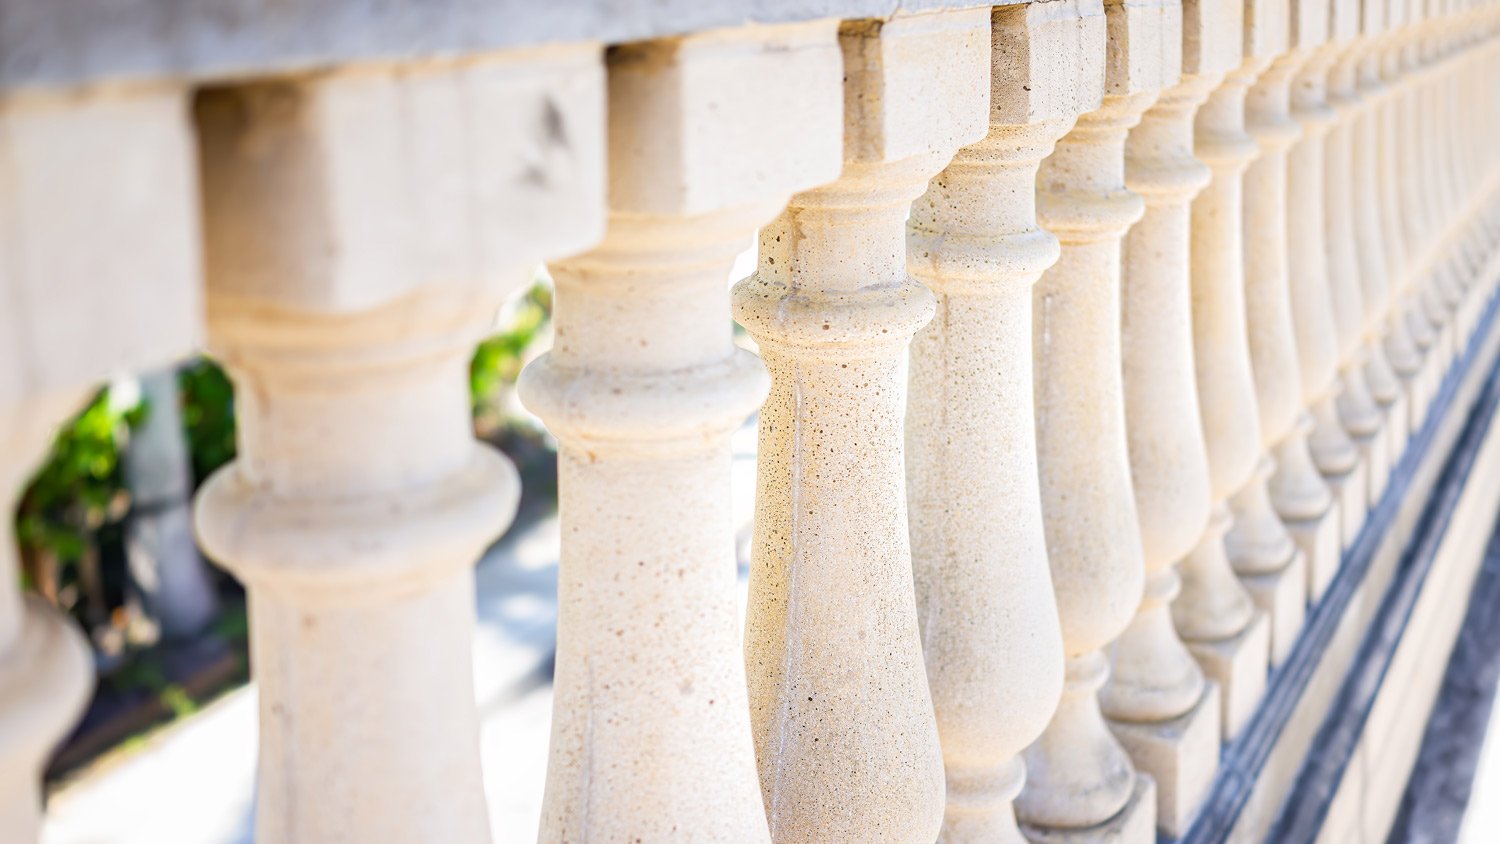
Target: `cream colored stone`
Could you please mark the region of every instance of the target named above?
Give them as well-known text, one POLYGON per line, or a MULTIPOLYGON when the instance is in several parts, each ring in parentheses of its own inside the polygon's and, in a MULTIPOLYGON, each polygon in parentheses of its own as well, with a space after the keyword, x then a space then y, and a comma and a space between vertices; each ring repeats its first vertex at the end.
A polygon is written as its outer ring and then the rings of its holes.
POLYGON ((562 532, 559 634, 552 742, 540 840, 769 841, 758 783, 736 619, 729 436, 764 400, 768 380, 758 359, 733 345, 726 276, 752 232, 777 214, 793 192, 836 177, 840 166, 841 60, 834 21, 807 25, 751 27, 623 46, 609 53, 609 215, 605 240, 589 252, 550 264, 558 292, 554 347, 524 372, 520 395, 559 439, 559 512, 562 532), (791 145, 795 126, 797 154, 768 160, 758 149, 791 145), (742 77, 755 85, 725 86, 742 77))
POLYGON ((474 606, 471 564, 509 522, 519 491, 512 466, 472 436, 467 375, 473 345, 491 329, 494 309, 551 250, 574 251, 596 240, 602 224, 602 69, 598 47, 580 46, 475 61, 372 70, 217 90, 201 97, 198 113, 206 215, 210 345, 236 381, 240 455, 198 492, 197 530, 205 550, 244 582, 249 593, 251 646, 262 717, 255 829, 265 841, 483 842, 490 838, 479 765, 471 654, 474 606))
MULTIPOLYGON (((1337 404, 1340 357, 1339 335, 1327 279, 1329 263, 1325 225, 1325 166, 1324 143, 1335 116, 1326 99, 1327 76, 1347 36, 1318 26, 1319 20, 1328 26, 1335 20, 1316 13, 1308 26, 1321 42, 1294 77, 1291 92, 1291 116, 1300 123, 1303 133, 1287 153, 1288 204, 1287 209, 1288 266, 1292 316, 1303 386, 1303 401, 1313 414, 1313 428, 1307 436, 1311 457, 1330 488, 1338 514, 1340 550, 1351 544, 1363 525, 1368 508, 1367 479, 1368 467, 1360 458, 1360 452, 1341 422, 1337 404)), ((1330 580, 1339 561, 1324 556, 1309 559, 1314 585, 1330 580)), ((1341 22, 1349 16, 1348 0, 1332 0, 1331 10, 1341 22)), ((1304 17, 1293 17, 1300 27, 1304 17)))
POLYGON ((157 365, 186 353, 201 335, 195 181, 183 90, 173 86, 0 98, 0 226, 0 366, 0 841, 37 841, 41 819, 41 779, 45 763, 82 713, 94 681, 93 653, 76 626, 40 599, 23 595, 12 520, 15 506, 31 473, 45 456, 56 429, 100 381, 129 369, 157 365))
POLYGON ((1155 840, 1155 783, 1148 775, 1138 774, 1134 779, 1134 785, 1123 810, 1102 823, 1083 829, 1023 826, 1024 835, 1033 844, 1130 844, 1134 842, 1155 840))
POLYGON ((1189 709, 1175 718, 1160 722, 1134 723, 1112 720, 1109 727, 1140 770, 1150 776, 1157 788, 1157 827, 1166 837, 1179 838, 1188 831, 1205 796, 1211 791, 1218 768, 1221 736, 1220 717, 1222 706, 1217 685, 1204 682, 1202 694, 1189 709))
POLYGON ((839 34, 844 57, 844 169, 837 182, 795 195, 785 213, 761 230, 759 272, 735 286, 735 316, 758 342, 773 383, 760 417, 757 500, 746 643, 751 720, 772 841, 932 841, 941 830, 944 800, 943 761, 918 631, 904 489, 902 359, 912 337, 933 316, 934 295, 907 274, 906 219, 913 202, 959 148, 983 138, 989 126, 990 10, 984 8, 842 23, 839 34))
MULTIPOLYGON (((1123 246, 1122 345, 1127 438, 1146 574, 1143 602, 1130 626, 1111 647, 1112 674, 1101 694, 1101 707, 1136 766, 1157 781, 1158 827, 1173 837, 1185 831, 1218 765, 1219 707, 1217 692, 1210 695, 1201 670, 1173 628, 1169 606, 1181 586, 1175 564, 1194 547, 1207 525, 1210 506, 1209 469, 1194 375, 1189 272, 1189 204, 1210 178, 1209 169, 1193 157, 1193 118, 1200 104, 1238 60, 1239 15, 1232 5, 1196 4, 1182 10, 1183 77, 1147 111, 1126 140, 1126 185, 1145 200, 1144 216, 1126 234, 1123 246)), ((1173 56, 1167 54, 1168 79, 1173 56)))
POLYGON ((1097 105, 1100 90, 1071 84, 1079 69, 1102 60, 1105 34, 1102 6, 1072 1, 999 7, 993 11, 990 129, 986 139, 961 150, 913 206, 907 237, 907 268, 935 293, 937 316, 912 342, 906 422, 907 490, 918 615, 946 772, 947 800, 941 842, 1021 842, 1012 804, 1026 773, 1019 755, 1046 727, 1057 705, 1063 682, 1063 647, 1048 565, 1038 486, 1032 382, 1032 284, 1058 257, 1057 239, 1036 225, 1035 186, 1038 165, 1081 112, 1097 105))
MULTIPOLYGON (((1294 567, 1299 552, 1309 579, 1300 597, 1293 588, 1271 589, 1269 594, 1284 594, 1289 601, 1304 601, 1318 596, 1339 563, 1338 515, 1333 496, 1314 463, 1307 439, 1315 424, 1305 404, 1306 393, 1294 326, 1289 231, 1288 150, 1303 136, 1301 125, 1291 117, 1291 90, 1293 79, 1327 37, 1328 0, 1291 0, 1287 47, 1260 76, 1246 96, 1246 129, 1260 147, 1260 155, 1250 164, 1244 176, 1246 305, 1248 337, 1263 439, 1274 458, 1274 470, 1266 483, 1270 500, 1296 548, 1290 555, 1279 542, 1270 543, 1248 574, 1262 581, 1294 567)), ((1300 631, 1294 608, 1262 605, 1273 623, 1273 662, 1300 631)), ((1253 595, 1264 596, 1267 590, 1251 589, 1253 595)))
POLYGON ((1042 503, 1052 577, 1057 594, 1067 666, 1063 696, 1052 723, 1025 755, 1030 778, 1016 805, 1031 840, 1109 840, 1116 834, 1151 836, 1156 805, 1138 806, 1143 779, 1102 721, 1096 693, 1110 674, 1103 650, 1127 628, 1142 599, 1145 573, 1138 518, 1131 484, 1122 379, 1120 286, 1122 236, 1143 212, 1144 202, 1126 187, 1124 150, 1127 134, 1161 92, 1177 81, 1181 10, 1177 3, 1105 5, 1107 30, 1102 107, 1083 116, 1042 165, 1036 182, 1043 225, 1060 238, 1061 259, 1044 274, 1034 291, 1032 331, 1042 503), (1122 827, 1111 827, 1111 818, 1128 819, 1122 827))

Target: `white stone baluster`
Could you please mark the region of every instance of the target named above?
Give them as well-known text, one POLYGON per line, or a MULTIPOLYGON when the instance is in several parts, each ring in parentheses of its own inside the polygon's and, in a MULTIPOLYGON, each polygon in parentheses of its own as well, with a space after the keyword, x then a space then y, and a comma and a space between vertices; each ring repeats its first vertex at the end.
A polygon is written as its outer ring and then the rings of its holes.
POLYGON ((200 94, 197 113, 203 172, 210 345, 236 381, 240 454, 200 489, 196 525, 206 551, 246 583, 261 723, 255 830, 263 841, 489 842, 490 834, 480 772, 472 666, 475 558, 509 523, 519 491, 510 462, 473 439, 467 376, 473 345, 491 329, 494 310, 543 257, 579 250, 598 239, 602 221, 602 71, 599 48, 581 45, 217 89, 200 94))
MULTIPOLYGON (((1381 416, 1381 439, 1374 444, 1385 455, 1371 465, 1393 468, 1405 447, 1408 429, 1405 387, 1386 354, 1389 304, 1391 285, 1389 277, 1394 258, 1382 228, 1376 109, 1386 90, 1380 76, 1380 38, 1386 29, 1387 7, 1392 0, 1362 0, 1359 37, 1334 70, 1334 79, 1350 75, 1344 92, 1350 98, 1346 114, 1341 114, 1338 132, 1347 132, 1349 191, 1339 213, 1348 212, 1350 225, 1339 229, 1343 237, 1350 237, 1361 308, 1363 370, 1368 391, 1381 416)), ((1371 507, 1384 492, 1384 477, 1371 475, 1371 507)), ((1396 337, 1398 347, 1405 342, 1405 337, 1396 337)))
POLYGON ((551 265, 557 287, 555 346, 522 374, 521 395, 558 436, 561 549, 559 643, 551 757, 540 840, 550 842, 593 840, 769 841, 757 775, 737 622, 729 436, 763 401, 768 381, 759 359, 733 345, 728 277, 736 255, 796 190, 836 177, 841 163, 841 62, 834 20, 808 24, 741 28, 625 45, 608 53, 609 219, 602 245, 551 265), (755 85, 725 87, 724 79, 755 79, 755 85), (796 155, 766 157, 767 149, 796 150, 796 155))
MULTIPOLYGON (((1137 508, 1146 575, 1144 597, 1133 621, 1112 647, 1112 672, 1099 700, 1114 733, 1139 769, 1151 775, 1157 786, 1157 827, 1172 838, 1183 833, 1211 784, 1219 761, 1220 707, 1218 686, 1206 682, 1202 671, 1174 628, 1169 607, 1181 584, 1176 565, 1202 537, 1210 515, 1210 478, 1195 381, 1189 268, 1190 200, 1209 182, 1210 170, 1193 156, 1195 111, 1239 59, 1239 12, 1228 4, 1193 4, 1182 9, 1181 80, 1162 95, 1129 133, 1125 148, 1125 184, 1144 200, 1144 214, 1124 237, 1121 306, 1124 401, 1132 483, 1137 508)), ((1164 79, 1172 79, 1175 54, 1164 57, 1164 79)))
MULTIPOLYGON (((1384 324, 1383 350, 1392 372, 1399 380, 1395 411, 1388 416, 1387 425, 1392 467, 1400 460, 1411 434, 1417 429, 1415 400, 1419 393, 1423 353, 1407 317, 1411 255, 1401 218, 1405 210, 1401 205, 1400 184, 1403 175, 1399 168, 1397 108, 1403 92, 1399 58, 1401 40, 1408 27, 1412 0, 1385 0, 1386 23, 1378 43, 1374 44, 1363 73, 1380 77, 1379 94, 1374 96, 1367 131, 1374 161, 1369 176, 1379 222, 1378 233, 1385 258, 1382 270, 1387 280, 1382 319, 1384 324)), ((1422 338, 1430 345, 1430 336, 1422 338)))
POLYGON ((993 11, 990 130, 983 141, 962 149, 913 206, 907 239, 908 268, 935 293, 937 316, 912 341, 906 425, 907 489, 919 622, 944 758, 948 797, 941 840, 950 844, 1022 841, 1012 805, 1027 775, 1020 754, 1045 728, 1056 709, 1063 683, 1063 643, 1049 571, 1038 486, 1032 374, 1032 285, 1058 257, 1057 238, 1037 226, 1035 187, 1038 166, 1082 110, 1097 105, 1098 89, 1072 83, 1082 66, 1102 75, 1104 20, 1097 6, 1065 2, 1000 6, 993 11))
POLYGON ((1301 553, 1301 559, 1265 555, 1272 564, 1264 574, 1243 574, 1244 581, 1273 617, 1273 662, 1284 656, 1295 632, 1299 615, 1290 599, 1312 597, 1319 584, 1314 573, 1334 571, 1338 565, 1341 548, 1336 503, 1313 460, 1307 439, 1315 424, 1305 401, 1307 393, 1294 322, 1293 251, 1289 229, 1291 195, 1288 186, 1288 152, 1303 136, 1303 130, 1292 114, 1292 85, 1297 75, 1327 37, 1328 0, 1292 0, 1288 12, 1288 49, 1275 59, 1246 96, 1246 128, 1260 146, 1260 155, 1250 165, 1244 176, 1246 301, 1249 343, 1263 438, 1274 457, 1275 468, 1267 483, 1271 502, 1301 553), (1305 584, 1299 590, 1277 582, 1301 567, 1305 584))
POLYGON ((1211 182, 1193 201, 1191 212, 1191 283, 1195 368, 1203 432, 1209 455, 1212 510, 1208 529, 1181 566, 1184 588, 1172 607, 1176 627, 1208 675, 1221 686, 1221 728, 1226 739, 1235 735, 1248 718, 1263 693, 1269 655, 1269 624, 1233 572, 1225 540, 1233 522, 1229 502, 1252 482, 1261 452, 1261 439, 1246 331, 1241 178, 1257 147, 1244 130, 1244 97, 1249 85, 1271 57, 1256 52, 1256 15, 1248 3, 1240 14, 1240 50, 1236 67, 1199 110, 1195 120, 1195 155, 1211 167, 1211 182))
MULTIPOLYGON (((1335 5, 1333 40, 1341 46, 1327 76, 1327 96, 1337 115, 1324 141, 1324 211, 1327 276, 1340 352, 1340 392, 1337 402, 1339 418, 1360 451, 1360 461, 1366 471, 1363 512, 1383 493, 1389 472, 1388 453, 1383 436, 1383 413, 1370 389, 1367 374, 1372 348, 1367 336, 1366 297, 1361 282, 1360 240, 1357 227, 1363 215, 1355 200, 1354 141, 1358 105, 1357 74, 1362 45, 1359 39, 1362 20, 1359 0, 1346 0, 1335 5)), ((1364 515, 1351 512, 1356 503, 1351 497, 1346 515, 1363 523, 1364 515)))
MULTIPOLYGON (((1323 223, 1323 140, 1334 116, 1326 101, 1326 73, 1339 52, 1338 43, 1326 43, 1316 48, 1291 83, 1291 110, 1303 133, 1287 152, 1287 216, 1288 274, 1292 321, 1296 342, 1304 405, 1312 411, 1312 422, 1302 421, 1312 459, 1333 493, 1339 540, 1335 553, 1315 553, 1309 557, 1309 600, 1319 600, 1337 571, 1342 551, 1361 527, 1365 506, 1365 471, 1357 449, 1339 420, 1336 404, 1339 353, 1331 301, 1326 282, 1327 264, 1323 223)), ((1323 41, 1331 36, 1326 15, 1316 14, 1314 19, 1323 21, 1323 41)))
MULTIPOLYGON (((1420 172, 1411 157, 1412 109, 1418 78, 1412 72, 1411 58, 1414 35, 1419 29, 1422 0, 1392 0, 1390 7, 1392 26, 1383 54, 1381 72, 1390 92, 1381 108, 1379 136, 1380 154, 1384 169, 1380 184, 1385 236, 1390 249, 1388 270, 1391 281, 1391 329, 1385 348, 1394 369, 1406 384, 1407 428, 1404 438, 1416 433, 1423 424, 1433 388, 1427 378, 1426 360, 1436 336, 1422 308, 1416 276, 1422 259, 1424 230, 1423 207, 1416 195, 1420 172)), ((1393 419, 1392 428, 1399 427, 1401 421, 1393 419)))
MULTIPOLYGON (((1126 231, 1143 214, 1143 201, 1126 187, 1124 147, 1128 133, 1163 90, 1177 82, 1176 44, 1180 34, 1179 4, 1108 4, 1101 107, 1082 116, 1042 165, 1036 180, 1041 221, 1061 241, 1060 260, 1042 276, 1033 293, 1033 345, 1039 466, 1047 548, 1063 634, 1066 668, 1062 699, 1053 720, 1025 756, 1029 779, 1016 805, 1029 839, 1034 841, 1153 840, 1156 801, 1152 779, 1139 773, 1101 716, 1098 693, 1110 674, 1105 649, 1128 628, 1143 597, 1145 570, 1130 472, 1120 351, 1121 242, 1126 231)), ((1092 65, 1077 77, 1085 84, 1092 76, 1092 65)))
POLYGON ((843 22, 840 33, 844 59, 844 168, 837 182, 795 195, 785 213, 761 230, 759 272, 735 286, 735 315, 758 343, 773 380, 761 415, 756 516, 746 640, 751 719, 772 841, 928 841, 940 834, 944 804, 943 764, 916 616, 904 483, 902 359, 913 336, 933 316, 934 296, 906 272, 906 220, 913 202, 960 148, 986 136, 990 79, 990 10, 982 8, 843 22))
POLYGON ((0 420, 0 840, 22 844, 37 841, 41 826, 43 769, 82 711, 95 681, 93 653, 76 626, 39 598, 23 595, 13 519, 29 476, 45 458, 55 430, 102 379, 138 368, 158 366, 187 353, 201 337, 197 194, 183 92, 175 87, 142 87, 55 96, 10 95, 0 104, 0 254, 0 420))

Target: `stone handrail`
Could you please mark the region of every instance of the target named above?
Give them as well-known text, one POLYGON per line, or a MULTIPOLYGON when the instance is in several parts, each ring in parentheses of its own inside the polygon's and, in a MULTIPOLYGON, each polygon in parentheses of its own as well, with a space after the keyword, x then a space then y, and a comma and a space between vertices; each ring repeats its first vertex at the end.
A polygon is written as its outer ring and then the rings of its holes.
MULTIPOLYGON (((521 398, 557 438, 562 545, 554 712, 542 841, 1097 842, 1265 834, 1275 814, 1262 807, 1197 823, 1233 782, 1218 774, 1266 704, 1284 705, 1308 635, 1325 641, 1330 586, 1363 535, 1424 505, 1403 479, 1445 456, 1426 445, 1484 360, 1500 251, 1500 4, 1451 0, 1038 0, 1010 5, 816 0, 789 2, 200 2, 10 3, 0 16, 0 497, 12 506, 56 426, 99 379, 209 349, 237 383, 238 458, 199 490, 195 526, 204 549, 246 585, 261 722, 256 827, 261 842, 489 842, 470 663, 474 559, 508 526, 520 493, 514 468, 471 435, 465 369, 496 308, 544 261, 556 281, 556 345, 522 374, 521 398), (757 411, 760 447, 747 631, 737 634, 728 436, 757 411), (759 269, 729 288, 733 258, 758 231, 759 269), (758 356, 734 344, 731 315, 758 344, 758 356)), ((42 766, 87 699, 93 673, 84 640, 43 603, 19 594, 13 536, 0 536, 0 841, 36 840, 42 766)), ((1291 774, 1268 768, 1256 799, 1280 805, 1291 774)))

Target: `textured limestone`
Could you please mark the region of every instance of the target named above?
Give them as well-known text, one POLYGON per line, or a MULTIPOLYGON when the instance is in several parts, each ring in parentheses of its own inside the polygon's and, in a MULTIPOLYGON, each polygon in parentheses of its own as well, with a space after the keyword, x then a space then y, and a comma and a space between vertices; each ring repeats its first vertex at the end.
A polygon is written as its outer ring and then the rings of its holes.
POLYGON ((941 828, 944 803, 943 759, 919 638, 904 485, 902 360, 913 335, 933 317, 934 296, 906 272, 906 221, 911 205, 959 148, 985 137, 989 124, 990 10, 986 8, 843 23, 839 32, 844 60, 844 168, 837 182, 795 195, 784 213, 761 230, 759 271, 734 287, 735 316, 758 342, 773 383, 760 417, 756 512, 746 642, 751 721, 772 841, 934 840, 941 828))
POLYGON ((1016 805, 1031 840, 1111 840, 1118 834, 1152 836, 1156 805, 1125 751, 1105 726, 1096 694, 1109 675, 1104 649, 1127 628, 1143 597, 1145 567, 1130 472, 1122 378, 1120 289, 1122 236, 1144 211, 1144 202, 1124 185, 1126 135, 1163 90, 1175 83, 1179 68, 1174 47, 1180 40, 1181 10, 1177 3, 1105 5, 1107 33, 1101 107, 1082 116, 1042 165, 1036 183, 1043 225, 1059 237, 1062 256, 1034 288, 1032 330, 1042 503, 1051 573, 1057 594, 1067 665, 1062 701, 1050 725, 1025 756, 1030 778, 1016 805))
POLYGON ((35 842, 41 820, 41 775, 45 762, 81 713, 93 685, 93 654, 76 627, 42 601, 21 595, 12 514, 30 474, 46 454, 55 430, 102 379, 139 367, 157 366, 188 351, 201 336, 196 197, 191 137, 182 115, 185 99, 181 89, 166 87, 90 92, 67 98, 13 96, 0 101, 0 235, 0 396, 0 841, 35 842))
MULTIPOLYGON (((1347 548, 1362 527, 1368 509, 1367 466, 1360 458, 1360 451, 1343 426, 1338 409, 1339 335, 1327 279, 1329 263, 1325 225, 1324 142, 1335 116, 1326 98, 1327 72, 1339 55, 1341 41, 1331 27, 1326 37, 1294 77, 1291 92, 1291 116, 1301 124, 1302 136, 1290 148, 1287 159, 1288 204, 1287 208, 1288 266, 1293 322, 1303 386, 1303 401, 1312 411, 1313 426, 1307 437, 1312 459, 1331 489, 1338 514, 1339 549, 1347 548)), ((1336 569, 1340 554, 1309 557, 1310 597, 1316 600, 1336 569)), ((1348 16, 1347 0, 1332 0, 1342 19, 1348 16)))
POLYGON ((240 455, 199 490, 196 530, 206 551, 245 583, 250 599, 251 646, 261 719, 255 829, 265 841, 487 842, 490 836, 480 776, 471 656, 474 606, 470 565, 511 518, 518 491, 514 470, 501 455, 473 440, 467 378, 472 346, 490 330, 494 310, 542 258, 587 247, 602 231, 602 68, 598 48, 582 46, 471 61, 388 68, 215 90, 200 97, 197 113, 203 171, 210 345, 236 381, 240 455))
POLYGON ((1292 0, 1288 7, 1287 46, 1251 87, 1246 99, 1246 129, 1260 147, 1260 155, 1250 164, 1244 176, 1246 301, 1249 344, 1263 439, 1275 462, 1266 486, 1270 500, 1296 547, 1290 554, 1273 546, 1260 559, 1265 565, 1250 565, 1240 573, 1255 580, 1250 592, 1271 618, 1273 634, 1272 661, 1279 662, 1300 630, 1299 613, 1294 606, 1316 596, 1338 565, 1339 550, 1337 516, 1333 496, 1314 463, 1307 440, 1315 425, 1307 406, 1293 318, 1288 221, 1288 151, 1303 133, 1291 113, 1291 86, 1296 75, 1327 35, 1328 0, 1292 0), (1294 567, 1307 576, 1300 590, 1290 584, 1278 587, 1265 581, 1285 579, 1294 567), (1285 604, 1267 604, 1267 596, 1285 595, 1285 604))
POLYGON ((1072 1, 996 8, 992 17, 992 73, 989 135, 960 151, 913 206, 907 237, 908 270, 935 293, 937 315, 912 342, 906 423, 907 491, 919 621, 945 766, 948 799, 940 840, 951 843, 1021 842, 1012 803, 1024 783, 1025 767, 1019 755, 1046 727, 1057 705, 1063 682, 1063 647, 1048 565, 1038 486, 1032 382, 1032 285, 1058 257, 1058 240, 1036 224, 1035 181, 1039 164, 1081 112, 1098 105, 1099 88, 1069 84, 1081 67, 1096 67, 1104 53, 1104 17, 1099 4, 1072 1))
POLYGON ((764 399, 768 380, 758 359, 733 345, 726 277, 743 244, 781 209, 792 192, 835 178, 840 166, 841 59, 833 21, 805 25, 743 28, 623 46, 609 53, 609 215, 604 241, 589 252, 550 264, 557 290, 554 347, 525 370, 520 394, 559 439, 560 612, 552 742, 540 840, 769 841, 759 789, 736 622, 733 515, 730 510, 730 435, 764 399), (794 146, 798 154, 766 158, 762 150, 794 146), (753 86, 732 86, 735 79, 756 79, 753 86))
MULTIPOLYGON (((1209 182, 1209 169, 1193 157, 1193 118, 1198 108, 1238 58, 1239 15, 1227 4, 1195 4, 1182 10, 1181 56, 1182 76, 1145 114, 1126 140, 1126 185, 1145 201, 1144 217, 1127 232, 1123 245, 1122 306, 1122 354, 1128 445, 1146 575, 1143 601, 1132 622, 1111 648, 1112 674, 1101 694, 1101 707, 1137 767, 1155 778, 1159 829, 1174 837, 1186 829, 1218 766, 1219 703, 1172 624, 1169 605, 1181 587, 1176 565, 1202 537, 1210 512, 1210 477, 1194 375, 1189 272, 1189 202, 1209 182)), ((1164 55, 1168 78, 1177 55, 1164 55)))

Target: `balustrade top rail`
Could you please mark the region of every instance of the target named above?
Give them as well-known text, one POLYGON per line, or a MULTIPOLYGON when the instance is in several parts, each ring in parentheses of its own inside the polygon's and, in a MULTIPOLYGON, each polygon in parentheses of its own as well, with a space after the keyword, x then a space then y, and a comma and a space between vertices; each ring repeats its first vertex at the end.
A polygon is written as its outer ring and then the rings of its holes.
POLYGON ((780 23, 831 18, 888 17, 897 12, 985 5, 961 0, 32 0, 0 3, 0 91, 60 89, 103 83, 144 82, 166 79, 205 80, 299 72, 353 62, 410 60, 565 42, 592 41, 611 44, 749 23, 780 23))

